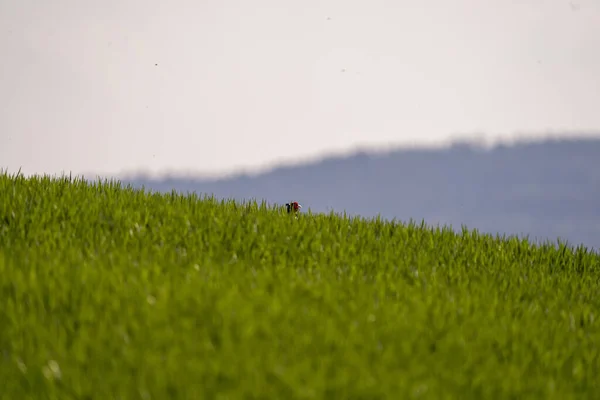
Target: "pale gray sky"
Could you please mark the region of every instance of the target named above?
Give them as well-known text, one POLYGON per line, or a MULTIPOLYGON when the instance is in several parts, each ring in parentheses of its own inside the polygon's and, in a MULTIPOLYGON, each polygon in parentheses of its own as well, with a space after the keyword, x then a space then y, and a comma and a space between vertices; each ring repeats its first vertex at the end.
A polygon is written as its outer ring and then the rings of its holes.
POLYGON ((248 0, 0 0, 0 167, 32 173, 88 173, 111 174, 136 171, 162 172, 175 171, 224 172, 347 150, 368 144, 437 143, 457 133, 478 133, 509 137, 519 132, 538 134, 550 131, 600 130, 600 0, 426 0, 306 0, 302 1, 248 0))

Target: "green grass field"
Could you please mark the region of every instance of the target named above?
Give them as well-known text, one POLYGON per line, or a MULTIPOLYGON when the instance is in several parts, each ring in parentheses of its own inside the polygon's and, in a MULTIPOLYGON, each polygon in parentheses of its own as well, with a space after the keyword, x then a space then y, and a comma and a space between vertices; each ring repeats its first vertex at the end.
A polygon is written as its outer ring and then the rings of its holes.
POLYGON ((573 399, 600 398, 599 325, 600 255, 587 249, 548 244, 537 247, 524 240, 494 237, 463 229, 461 233, 412 223, 389 222, 303 212, 297 220, 281 209, 251 202, 244 204, 177 194, 155 194, 136 190, 111 182, 91 184, 81 180, 44 177, 30 178, 0 173, 0 399, 469 399, 508 398, 573 399))

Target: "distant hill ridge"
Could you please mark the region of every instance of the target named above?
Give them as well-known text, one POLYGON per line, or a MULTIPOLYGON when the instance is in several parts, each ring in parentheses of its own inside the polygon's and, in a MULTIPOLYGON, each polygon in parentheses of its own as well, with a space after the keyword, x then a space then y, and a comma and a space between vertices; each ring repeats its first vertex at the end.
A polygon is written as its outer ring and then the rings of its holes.
POLYGON ((380 215, 386 219, 422 220, 431 225, 451 225, 457 229, 463 225, 493 234, 528 236, 533 240, 556 241, 559 237, 573 245, 583 244, 595 248, 600 248, 600 139, 553 139, 517 143, 513 145, 498 145, 486 150, 463 141, 444 149, 395 149, 384 153, 361 151, 349 156, 335 156, 302 165, 283 166, 255 176, 241 174, 222 179, 209 179, 172 176, 158 179, 141 176, 122 177, 122 182, 161 192, 173 190, 213 195, 218 198, 253 199, 282 204, 292 199, 299 201, 313 212, 327 212, 331 210, 369 217, 380 215))

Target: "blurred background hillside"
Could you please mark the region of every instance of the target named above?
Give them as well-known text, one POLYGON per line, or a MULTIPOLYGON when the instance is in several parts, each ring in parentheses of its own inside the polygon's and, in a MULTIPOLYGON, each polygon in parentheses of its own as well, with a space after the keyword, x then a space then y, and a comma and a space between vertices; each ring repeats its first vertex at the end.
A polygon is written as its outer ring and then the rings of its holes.
POLYGON ((297 200, 312 212, 345 211, 349 214, 369 217, 379 215, 388 219, 424 221, 432 225, 451 225, 459 230, 462 224, 488 233, 527 236, 537 241, 564 239, 574 245, 582 244, 595 248, 600 247, 600 139, 595 139, 533 141, 484 149, 466 142, 457 143, 446 149, 399 149, 386 152, 359 152, 350 156, 325 158, 320 161, 301 165, 282 166, 257 175, 236 175, 222 179, 205 179, 181 176, 158 177, 130 176, 123 180, 137 187, 166 192, 173 190, 212 195, 221 198, 265 200, 269 203, 283 204, 290 200, 297 200))

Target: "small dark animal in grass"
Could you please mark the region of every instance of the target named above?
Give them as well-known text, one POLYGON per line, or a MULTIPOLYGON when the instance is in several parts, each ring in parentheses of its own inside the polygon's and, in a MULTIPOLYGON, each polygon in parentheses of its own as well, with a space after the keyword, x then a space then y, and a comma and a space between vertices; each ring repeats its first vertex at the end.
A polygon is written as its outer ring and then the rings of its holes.
POLYGON ((286 208, 288 213, 293 213, 295 214, 299 212, 299 211, 302 207, 298 202, 294 201, 295 202, 286 203, 286 208))

